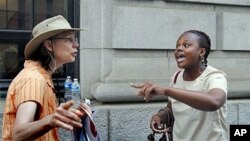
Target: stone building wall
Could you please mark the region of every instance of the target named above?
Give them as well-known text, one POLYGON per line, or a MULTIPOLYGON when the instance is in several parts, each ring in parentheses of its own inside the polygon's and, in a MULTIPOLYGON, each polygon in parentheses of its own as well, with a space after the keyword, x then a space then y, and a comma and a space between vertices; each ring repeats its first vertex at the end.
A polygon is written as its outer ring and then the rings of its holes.
MULTIPOLYGON (((101 135, 102 141, 139 141, 146 140, 146 136, 150 133, 149 121, 153 113, 167 104, 166 98, 160 97, 151 102, 146 103, 139 97, 135 96, 136 90, 130 87, 129 83, 142 82, 146 80, 153 81, 162 85, 168 85, 172 75, 177 69, 173 53, 176 41, 180 34, 189 29, 196 29, 204 31, 210 36, 212 43, 212 50, 207 62, 213 66, 226 72, 228 81, 228 124, 250 124, 250 111, 248 110, 250 105, 250 91, 249 87, 250 77, 250 40, 247 39, 250 37, 250 3, 248 0, 141 0, 81 0, 80 6, 81 12, 81 27, 85 27, 89 30, 81 32, 80 47, 80 71, 81 79, 82 97, 91 98, 94 103, 92 107, 96 111, 94 117, 99 131, 101 135)), ((63 140, 67 140, 67 135, 62 132, 63 140)))
POLYGON ((81 33, 81 39, 80 56, 82 96, 95 100, 96 106, 93 106, 96 111, 95 118, 103 140, 116 141, 138 141, 145 140, 148 133, 150 133, 149 120, 153 113, 157 112, 159 108, 167 105, 166 98, 160 97, 149 103, 145 103, 142 98, 135 96, 136 90, 130 87, 129 83, 142 82, 146 80, 153 81, 162 85, 168 85, 171 77, 177 69, 173 53, 176 41, 180 34, 189 29, 196 29, 204 31, 210 36, 212 44, 212 50, 207 62, 213 66, 226 72, 228 81, 228 120, 229 124, 249 124, 250 113, 246 110, 250 104, 249 99, 250 95, 249 91, 250 73, 249 69, 250 57, 250 40, 247 39, 250 35, 250 3, 246 0, 156 0, 83 0, 81 3, 81 27, 86 27, 90 30, 81 33))

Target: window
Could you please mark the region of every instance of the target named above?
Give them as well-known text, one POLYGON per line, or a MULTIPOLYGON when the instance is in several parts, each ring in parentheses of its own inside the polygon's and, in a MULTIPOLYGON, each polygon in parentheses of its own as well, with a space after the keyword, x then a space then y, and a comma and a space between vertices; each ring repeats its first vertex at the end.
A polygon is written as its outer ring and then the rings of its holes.
POLYGON ((43 20, 54 15, 62 15, 66 18, 70 18, 74 17, 76 11, 71 14, 71 9, 69 8, 73 8, 75 7, 74 3, 76 3, 72 0, 1 0, 0 3, 0 15, 1 19, 0 24, 0 29, 7 29, 26 30, 30 30, 32 29, 34 25, 43 20))
MULTIPOLYGON (((1 94, 3 94, 2 90, 8 88, 1 88, 4 87, 9 87, 1 82, 9 83, 19 72, 23 67, 24 59, 24 49, 27 43, 30 39, 32 30, 35 25, 45 19, 59 14, 64 16, 68 20, 72 27, 78 27, 79 23, 76 21, 79 21, 79 0, 0 0, 0 48, 0 84, 1 94)), ((80 72, 73 69, 75 68, 79 68, 79 61, 78 57, 75 63, 65 65, 60 72, 53 76, 54 77, 59 78, 55 80, 63 80, 67 75, 71 75, 73 77, 77 77, 80 75, 75 72, 80 72)), ((55 85, 59 83, 57 82, 55 85)))
POLYGON ((13 78, 16 74, 18 67, 18 44, 0 44, 1 48, 0 49, 0 70, 1 78, 13 78))

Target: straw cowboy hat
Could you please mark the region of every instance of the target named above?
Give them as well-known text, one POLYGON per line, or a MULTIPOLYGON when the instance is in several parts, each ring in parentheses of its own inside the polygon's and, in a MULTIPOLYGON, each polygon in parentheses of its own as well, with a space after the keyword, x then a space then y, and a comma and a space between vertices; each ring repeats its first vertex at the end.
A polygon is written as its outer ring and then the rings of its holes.
POLYGON ((42 42, 50 37, 65 31, 76 31, 85 30, 87 29, 73 28, 72 28, 68 22, 63 16, 59 15, 45 20, 41 22, 34 27, 32 32, 33 36, 33 37, 28 43, 25 48, 24 54, 26 59, 28 59, 33 52, 37 49, 42 42))

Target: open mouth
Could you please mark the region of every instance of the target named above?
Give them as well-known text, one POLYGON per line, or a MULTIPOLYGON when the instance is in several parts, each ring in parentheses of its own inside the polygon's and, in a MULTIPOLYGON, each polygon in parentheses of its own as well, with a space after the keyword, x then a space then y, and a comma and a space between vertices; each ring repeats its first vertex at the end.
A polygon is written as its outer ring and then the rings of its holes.
POLYGON ((72 53, 73 56, 77 56, 77 52, 73 52, 75 53, 72 53))
POLYGON ((185 56, 182 54, 178 54, 176 57, 177 62, 181 62, 185 60, 185 56))

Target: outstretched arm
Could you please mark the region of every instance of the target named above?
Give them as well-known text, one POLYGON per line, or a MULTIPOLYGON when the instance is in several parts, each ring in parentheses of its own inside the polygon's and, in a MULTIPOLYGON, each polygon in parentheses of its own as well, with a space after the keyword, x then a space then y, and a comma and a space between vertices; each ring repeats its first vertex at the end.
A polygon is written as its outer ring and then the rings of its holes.
POLYGON ((171 97, 192 107, 199 110, 206 111, 213 111, 218 109, 225 103, 226 99, 226 94, 223 89, 218 88, 214 88, 208 91, 207 94, 202 92, 186 90, 176 88, 168 87, 162 87, 158 85, 151 82, 146 82, 142 84, 131 84, 132 87, 137 88, 139 89, 138 94, 140 96, 144 97, 145 100, 148 101, 154 96, 157 95, 163 95, 171 97))

